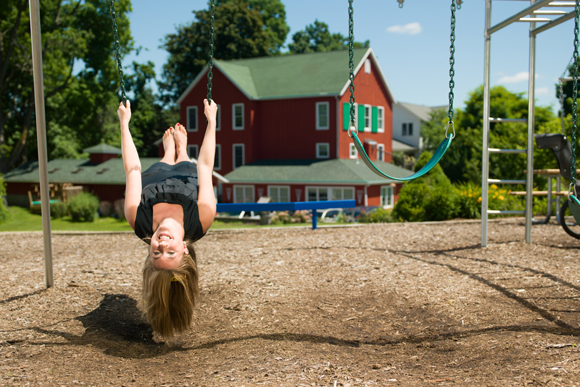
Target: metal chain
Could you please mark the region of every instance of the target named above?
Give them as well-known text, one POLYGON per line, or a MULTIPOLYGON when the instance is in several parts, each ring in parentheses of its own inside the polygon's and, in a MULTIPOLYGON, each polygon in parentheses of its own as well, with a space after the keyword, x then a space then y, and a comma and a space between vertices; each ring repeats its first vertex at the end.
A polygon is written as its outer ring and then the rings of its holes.
POLYGON ((580 14, 580 0, 575 0, 575 16, 574 39, 573 68, 573 73, 572 116, 572 131, 571 135, 572 139, 571 144, 572 149, 571 160, 571 178, 570 189, 575 191, 576 177, 576 148, 577 140, 576 136, 577 126, 577 107, 578 85, 578 61, 579 55, 578 51, 579 45, 579 38, 580 28, 579 24, 580 14))
POLYGON ((452 0, 451 5, 451 16, 450 51, 450 57, 449 61, 450 65, 449 76, 450 76, 449 87, 449 107, 448 114, 449 122, 453 122, 453 116, 454 112, 453 107, 454 96, 453 89, 455 85, 454 80, 455 71, 454 68, 455 60, 454 56, 455 52, 455 34, 456 16, 455 18, 456 7, 455 0, 452 0))
POLYGON ((457 0, 457 9, 460 10, 463 3, 463 0, 457 0))
POLYGON ((353 0, 349 0, 349 7, 348 11, 349 15, 349 76, 350 84, 349 88, 350 92, 350 121, 349 136, 353 137, 351 131, 357 132, 355 121, 355 106, 354 108, 355 101, 354 94, 355 88, 353 83, 354 79, 354 52, 353 54, 354 46, 354 31, 353 33, 354 25, 353 16, 354 12, 353 7, 353 0))
POLYGON ((118 35, 118 29, 116 21, 116 12, 114 6, 114 1, 110 0, 110 15, 112 23, 112 27, 114 34, 114 41, 116 52, 116 59, 120 81, 120 85, 122 100, 123 103, 126 107, 126 102, 127 100, 124 79, 121 61, 120 45, 118 35))
POLYGON ((564 112, 564 95, 563 86, 563 82, 560 78, 559 82, 560 98, 560 111, 561 131, 562 135, 565 135, 565 131, 564 112))
POLYGON ((214 44, 214 25, 215 19, 214 15, 215 9, 215 0, 210 0, 210 45, 208 67, 208 72, 207 76, 208 80, 207 91, 208 89, 207 96, 207 100, 211 105, 212 98, 212 94, 213 66, 214 44))
POLYGON ((403 8, 403 6, 404 0, 397 0, 399 4, 399 8, 403 8))

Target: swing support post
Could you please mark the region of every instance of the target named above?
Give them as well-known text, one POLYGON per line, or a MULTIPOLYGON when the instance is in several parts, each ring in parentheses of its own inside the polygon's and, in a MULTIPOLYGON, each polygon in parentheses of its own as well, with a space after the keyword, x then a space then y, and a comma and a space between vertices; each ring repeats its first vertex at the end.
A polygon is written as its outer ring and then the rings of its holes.
POLYGON ((44 98, 43 76, 41 42, 40 12, 39 5, 39 0, 29 0, 33 71, 35 102, 35 118, 37 131, 38 153, 38 157, 40 180, 41 206, 43 231, 45 274, 46 288, 54 286, 53 275, 50 212, 48 177, 47 166, 47 151, 44 98))
POLYGON ((483 122, 482 169, 482 186, 481 235, 481 246, 486 248, 487 244, 488 216, 488 194, 489 188, 488 184, 489 174, 489 140, 490 118, 490 103, 487 102, 490 100, 490 64, 491 42, 491 34, 487 32, 491 25, 491 10, 492 4, 491 0, 486 0, 485 17, 485 25, 484 62, 484 86, 483 122))
POLYGON ((528 96, 528 124, 526 177, 526 197, 525 220, 525 240, 528 244, 532 242, 532 226, 533 204, 533 160, 534 138, 535 114, 535 70, 536 48, 536 35, 532 33, 536 27, 536 23, 532 22, 530 25, 529 48, 529 73, 528 96))

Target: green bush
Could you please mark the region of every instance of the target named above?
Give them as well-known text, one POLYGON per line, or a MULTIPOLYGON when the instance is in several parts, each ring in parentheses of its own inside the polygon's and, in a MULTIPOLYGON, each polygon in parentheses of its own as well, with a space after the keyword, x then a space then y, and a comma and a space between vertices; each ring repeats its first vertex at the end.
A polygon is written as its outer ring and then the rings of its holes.
POLYGON ((4 198, 6 194, 6 186, 2 175, 0 175, 0 223, 5 221, 8 219, 9 215, 8 210, 6 204, 5 206, 4 198))
POLYGON ((68 204, 68 208, 73 221, 81 221, 90 222, 94 221, 95 216, 97 212, 99 204, 99 200, 94 194, 83 192, 75 196, 70 199, 68 204))
MULTIPOLYGON (((422 177, 405 184, 399 194, 398 200, 393 210, 392 215, 394 219, 408 221, 437 221, 455 218, 458 211, 458 198, 455 190, 450 181, 444 173, 440 165, 436 165, 428 174, 422 177)), ((424 166, 432 156, 429 152, 423 152, 416 164, 415 169, 418 170, 424 166)))
POLYGON ((472 182, 462 183, 457 185, 455 189, 458 199, 458 210, 457 217, 465 219, 476 219, 481 218, 481 194, 482 192, 481 187, 472 182))
POLYGON ((389 209, 385 209, 380 207, 368 213, 362 210, 358 222, 361 223, 390 223, 395 221, 392 215, 392 211, 389 209))
POLYGON ((68 215, 68 207, 66 203, 62 202, 58 202, 56 203, 50 204, 50 209, 51 217, 56 219, 64 217, 68 215))

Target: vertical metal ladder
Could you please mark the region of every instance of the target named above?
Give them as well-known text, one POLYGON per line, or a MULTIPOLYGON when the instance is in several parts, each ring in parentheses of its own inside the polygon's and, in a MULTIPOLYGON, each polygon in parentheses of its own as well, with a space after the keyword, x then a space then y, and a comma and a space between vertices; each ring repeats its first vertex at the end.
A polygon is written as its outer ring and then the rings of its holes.
POLYGON ((531 243, 533 171, 534 125, 535 121, 534 109, 536 36, 574 17, 575 11, 550 10, 545 8, 575 8, 575 1, 562 0, 558 1, 550 0, 530 0, 530 6, 514 14, 501 22, 491 26, 491 18, 492 0, 485 0, 484 63, 483 126, 482 161, 482 176, 481 247, 487 247, 488 214, 501 214, 522 213, 522 211, 505 211, 489 210, 488 205, 488 193, 490 184, 526 184, 526 190, 525 225, 525 241, 531 243), (491 35, 515 22, 530 22, 529 39, 529 72, 528 95, 528 119, 515 121, 490 117, 490 65, 491 35), (489 138, 490 122, 523 122, 527 121, 528 131, 526 149, 499 149, 489 148, 489 138), (526 180, 519 180, 489 179, 489 153, 526 153, 526 180), (537 27, 536 23, 544 23, 537 27))
MULTIPOLYGON (((527 154, 529 146, 525 149, 510 149, 488 148, 489 144, 486 144, 487 152, 484 151, 484 155, 487 159, 483 162, 487 164, 487 169, 489 172, 489 154, 527 154)), ((496 184, 526 184, 526 180, 492 179, 491 180, 487 173, 484 177, 484 182, 487 186, 487 192, 489 189, 489 185, 496 184)), ((489 123, 527 123, 528 119, 517 119, 495 118, 489 117, 489 123)), ((487 205, 487 215, 494 214, 519 214, 524 215, 526 210, 498 210, 490 209, 487 205)), ((487 138, 489 143, 489 132, 487 138)), ((488 124, 488 131, 490 130, 488 124)))

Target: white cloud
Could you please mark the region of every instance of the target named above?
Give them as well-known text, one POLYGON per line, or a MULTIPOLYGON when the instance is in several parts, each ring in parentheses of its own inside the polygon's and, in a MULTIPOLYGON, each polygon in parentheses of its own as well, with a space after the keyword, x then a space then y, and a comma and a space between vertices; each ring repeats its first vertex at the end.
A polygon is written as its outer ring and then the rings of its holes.
POLYGON ((414 35, 419 34, 422 30, 420 23, 416 22, 414 22, 404 25, 398 25, 392 26, 387 28, 386 31, 390 33, 403 34, 414 35))
MULTIPOLYGON (((529 72, 525 71, 524 72, 520 72, 512 76, 506 75, 500 78, 497 82, 497 83, 502 84, 517 83, 521 82, 528 81, 529 76, 529 72)), ((535 78, 540 80, 541 76, 538 74, 536 74, 535 78)))
POLYGON ((550 95, 553 93, 553 89, 551 92, 549 87, 540 87, 535 89, 535 95, 540 96, 550 95))

